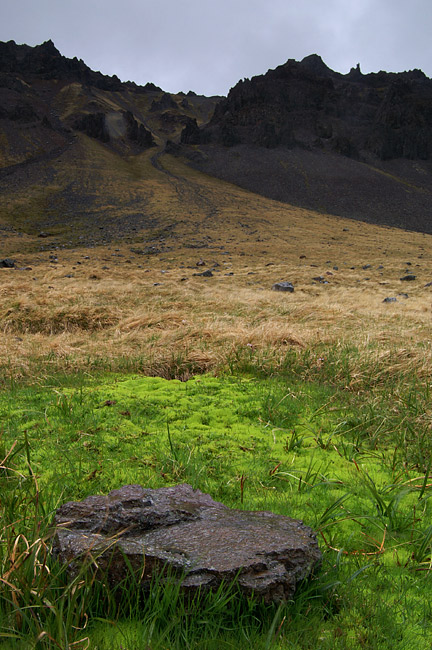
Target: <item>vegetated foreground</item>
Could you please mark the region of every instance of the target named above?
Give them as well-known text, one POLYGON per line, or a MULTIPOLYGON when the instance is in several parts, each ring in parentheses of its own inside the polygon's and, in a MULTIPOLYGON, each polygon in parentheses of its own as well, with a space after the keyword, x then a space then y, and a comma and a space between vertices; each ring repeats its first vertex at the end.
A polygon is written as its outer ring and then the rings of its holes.
MULTIPOLYGON (((2 256, 15 259, 15 268, 0 269, 2 391, 0 395, 1 433, 0 634, 5 647, 118 648, 429 648, 431 632, 431 495, 430 386, 431 242, 429 236, 382 228, 297 210, 256 196, 193 172, 187 174, 201 194, 187 195, 185 183, 168 176, 158 198, 160 213, 176 215, 164 230, 119 234, 104 246, 66 248, 62 241, 10 233, 3 243, 2 256), (232 507, 270 510, 300 518, 318 531, 325 560, 321 572, 300 591, 295 601, 278 608, 240 602, 234 589, 189 604, 181 600, 174 586, 157 585, 145 603, 128 583, 121 597, 91 583, 91 571, 66 587, 64 572, 48 560, 49 524, 59 503, 136 482, 153 488, 185 481, 232 507), (294 283, 294 293, 270 291, 280 279, 294 283)), ((181 179, 182 164, 166 157, 162 163, 181 179)))
POLYGON ((335 648, 429 648, 431 587, 430 453, 428 392, 414 387, 411 393, 387 384, 390 394, 374 389, 371 396, 356 396, 335 382, 335 386, 317 379, 305 383, 296 377, 306 359, 296 363, 294 356, 279 378, 201 375, 185 382, 140 376, 96 377, 92 382, 82 377, 11 389, 0 394, 0 412, 3 421, 1 495, 3 529, 0 560, 2 580, 0 595, 1 633, 7 647, 179 648, 184 647, 335 648), (319 573, 301 588, 294 602, 279 607, 245 602, 229 587, 185 604, 173 583, 165 588, 157 580, 149 598, 141 601, 133 576, 113 593, 92 579, 92 564, 67 585, 64 571, 49 561, 49 527, 53 511, 60 503, 132 483, 155 487, 187 482, 233 507, 266 510, 303 519, 318 532, 325 560, 319 573))

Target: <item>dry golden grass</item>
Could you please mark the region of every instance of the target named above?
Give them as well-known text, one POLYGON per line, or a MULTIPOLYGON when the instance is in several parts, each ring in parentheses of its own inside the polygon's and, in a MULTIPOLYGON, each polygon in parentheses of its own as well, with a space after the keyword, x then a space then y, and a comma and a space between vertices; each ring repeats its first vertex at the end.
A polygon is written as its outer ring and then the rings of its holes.
POLYGON ((316 348, 323 345, 354 345, 396 371, 416 364, 425 371, 430 368, 431 287, 424 287, 432 278, 432 237, 364 224, 284 205, 252 194, 191 170, 175 159, 165 156, 162 163, 170 174, 162 173, 149 164, 149 153, 132 162, 138 171, 133 178, 125 167, 123 189, 134 195, 145 193, 149 212, 156 216, 161 227, 160 233, 137 232, 135 238, 122 238, 108 246, 57 250, 58 264, 49 262, 49 251, 39 252, 41 241, 28 235, 5 238, 3 253, 17 258, 18 270, 0 270, 0 363, 16 376, 28 372, 37 361, 67 369, 86 368, 100 360, 115 367, 119 359, 140 360, 139 366, 145 372, 156 372, 174 359, 188 360, 196 370, 222 367, 233 350, 274 350, 281 357, 289 346, 316 348), (285 279, 296 285, 294 294, 270 291, 272 284, 285 279), (154 245, 162 251, 155 255, 139 255, 129 249, 154 245), (214 268, 212 279, 193 276, 207 268, 214 268), (401 282, 406 269, 418 276, 414 282, 401 282), (397 303, 382 303, 386 296, 397 297, 397 303), (329 284, 312 280, 321 275, 329 284), (196 266, 202 258, 206 265, 196 266))

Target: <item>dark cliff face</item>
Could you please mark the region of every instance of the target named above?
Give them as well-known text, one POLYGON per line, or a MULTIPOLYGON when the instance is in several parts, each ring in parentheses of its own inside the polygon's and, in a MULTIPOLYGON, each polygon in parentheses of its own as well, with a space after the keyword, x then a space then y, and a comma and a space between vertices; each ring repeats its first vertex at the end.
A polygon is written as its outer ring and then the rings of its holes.
POLYGON ((266 74, 241 81, 231 90, 227 98, 219 103, 209 124, 201 130, 200 141, 230 146, 245 144, 270 148, 279 147, 302 147, 309 150, 322 149, 360 160, 369 160, 370 155, 382 160, 398 158, 425 159, 432 158, 432 82, 419 70, 402 73, 377 73, 362 75, 359 66, 346 75, 336 73, 329 69, 318 56, 313 55, 300 62, 291 60, 266 74))
POLYGON ((345 75, 334 72, 315 54, 299 62, 292 60, 263 75, 240 81, 218 105, 211 120, 201 128, 191 121, 183 131, 180 145, 170 150, 177 155, 183 155, 193 167, 267 197, 301 207, 389 226, 432 232, 432 82, 419 70, 400 73, 381 72, 363 75, 358 65, 345 75))

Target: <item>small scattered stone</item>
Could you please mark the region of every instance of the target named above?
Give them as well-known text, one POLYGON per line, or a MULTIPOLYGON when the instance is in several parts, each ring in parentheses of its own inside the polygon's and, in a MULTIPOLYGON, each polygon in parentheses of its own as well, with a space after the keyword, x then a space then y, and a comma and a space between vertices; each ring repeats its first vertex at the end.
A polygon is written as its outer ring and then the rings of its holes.
POLYGON ((397 299, 394 297, 387 297, 382 301, 385 303, 390 303, 397 302, 397 299))
POLYGON ((213 277, 213 275, 212 271, 208 269, 208 270, 205 271, 200 273, 196 273, 192 274, 195 276, 208 277, 213 277))
POLYGON ((294 292, 294 287, 292 283, 287 281, 276 282, 272 287, 272 290, 277 291, 291 292, 290 293, 294 292))
POLYGON ((7 258, 0 260, 0 267, 3 268, 14 268, 15 266, 15 260, 10 258, 7 258))
POLYGON ((412 281, 416 280, 416 275, 412 274, 408 274, 406 275, 401 277, 400 280, 403 281, 412 281))
POLYGON ((363 265, 362 268, 363 270, 367 270, 367 269, 371 268, 371 264, 365 264, 367 265, 363 265))

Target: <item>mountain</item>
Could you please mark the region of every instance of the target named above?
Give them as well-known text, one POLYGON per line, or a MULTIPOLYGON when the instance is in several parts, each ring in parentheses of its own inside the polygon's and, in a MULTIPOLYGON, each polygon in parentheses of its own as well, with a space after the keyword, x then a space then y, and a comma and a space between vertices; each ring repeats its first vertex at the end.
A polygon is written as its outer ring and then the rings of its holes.
POLYGON ((170 94, 151 83, 141 86, 93 71, 81 60, 63 57, 51 40, 34 47, 0 42, 0 230, 55 236, 70 245, 84 239, 92 245, 144 230, 150 233, 185 220, 172 210, 171 194, 173 187, 187 216, 205 208, 212 219, 217 211, 213 192, 211 200, 202 196, 193 180, 197 170, 270 198, 326 213, 424 232, 432 232, 432 81, 420 72, 362 74, 358 66, 345 75, 331 71, 316 54, 298 62, 291 60, 266 74, 238 82, 226 98, 199 96, 192 92, 170 94), (182 166, 182 178, 168 170, 173 154, 182 166))
POLYGON ((345 75, 334 72, 315 54, 299 62, 292 60, 263 75, 240 81, 217 106, 210 122, 201 126, 188 124, 182 133, 180 146, 171 150, 190 159, 194 167, 274 199, 330 213, 393 226, 432 232, 432 81, 419 70, 400 73, 381 72, 363 75, 358 65, 345 75))
POLYGON ((0 227, 34 234, 40 231, 67 234, 70 241, 86 237, 95 242, 116 236, 117 229, 134 230, 156 223, 157 217, 148 213, 145 209, 149 196, 156 191, 157 177, 161 175, 153 158, 168 139, 178 139, 183 128, 190 121, 200 124, 209 120, 220 97, 207 98, 194 93, 171 95, 151 83, 141 87, 132 82, 122 83, 116 76, 110 77, 91 70, 83 61, 62 56, 51 41, 32 47, 11 42, 0 44, 0 227), (143 174, 145 183, 138 183, 143 174))

